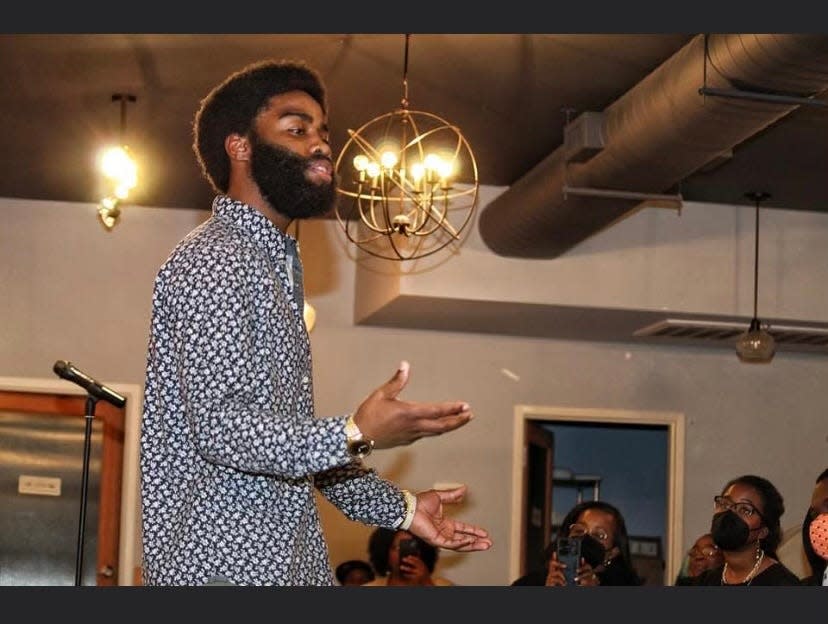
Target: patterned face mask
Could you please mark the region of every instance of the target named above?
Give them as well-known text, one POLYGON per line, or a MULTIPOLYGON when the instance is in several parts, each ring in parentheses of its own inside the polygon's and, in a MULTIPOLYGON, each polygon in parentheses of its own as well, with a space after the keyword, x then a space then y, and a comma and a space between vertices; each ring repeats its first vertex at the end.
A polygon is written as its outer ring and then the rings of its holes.
POLYGON ((823 559, 828 560, 828 513, 822 513, 815 518, 810 524, 809 533, 811 544, 815 553, 823 559))

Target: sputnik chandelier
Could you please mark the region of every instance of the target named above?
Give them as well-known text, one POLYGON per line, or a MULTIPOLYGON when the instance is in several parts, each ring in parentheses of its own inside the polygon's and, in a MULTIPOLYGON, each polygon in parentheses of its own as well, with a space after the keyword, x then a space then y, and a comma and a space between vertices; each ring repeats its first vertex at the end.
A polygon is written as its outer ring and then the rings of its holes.
POLYGON ((371 120, 356 130, 348 129, 349 139, 338 156, 335 166, 340 197, 336 207, 336 215, 348 239, 368 254, 385 259, 403 261, 426 257, 449 246, 460 247, 462 233, 472 220, 477 202, 479 188, 477 166, 472 150, 459 128, 435 114, 409 109, 407 73, 410 34, 406 34, 403 75, 403 95, 400 108, 371 120))

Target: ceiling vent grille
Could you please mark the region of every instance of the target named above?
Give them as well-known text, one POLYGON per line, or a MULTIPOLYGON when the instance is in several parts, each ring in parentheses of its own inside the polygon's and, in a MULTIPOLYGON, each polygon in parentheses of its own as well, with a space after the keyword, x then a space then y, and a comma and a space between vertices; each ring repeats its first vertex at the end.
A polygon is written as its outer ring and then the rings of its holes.
MULTIPOLYGON (((693 342, 720 343, 726 345, 735 344, 736 338, 747 329, 749 322, 679 319, 665 319, 634 331, 632 335, 638 338, 668 339, 684 342, 693 342)), ((822 352, 828 354, 828 327, 815 327, 784 325, 770 325, 767 329, 776 342, 777 347, 792 351, 822 352)))

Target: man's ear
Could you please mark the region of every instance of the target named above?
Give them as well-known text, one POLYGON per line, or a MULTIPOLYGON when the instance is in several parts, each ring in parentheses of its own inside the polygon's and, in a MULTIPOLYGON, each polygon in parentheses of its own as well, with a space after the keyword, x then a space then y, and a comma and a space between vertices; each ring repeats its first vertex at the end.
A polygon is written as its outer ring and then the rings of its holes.
POLYGON ((231 160, 246 161, 250 159, 251 148, 248 139, 244 136, 234 133, 226 137, 224 144, 226 152, 231 159, 231 160))

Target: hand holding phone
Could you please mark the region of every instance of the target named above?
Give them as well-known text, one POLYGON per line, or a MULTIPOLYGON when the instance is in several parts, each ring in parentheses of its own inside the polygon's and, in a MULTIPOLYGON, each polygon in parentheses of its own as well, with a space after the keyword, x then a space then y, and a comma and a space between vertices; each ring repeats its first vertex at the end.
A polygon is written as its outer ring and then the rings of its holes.
POLYGON ((415 556, 420 557, 419 544, 415 539, 404 539, 399 541, 399 560, 403 561, 406 556, 415 556))
POLYGON ((575 576, 580 565, 581 553, 581 539, 573 537, 560 537, 557 542, 556 552, 558 561, 565 565, 563 572, 567 585, 576 585, 575 576))

